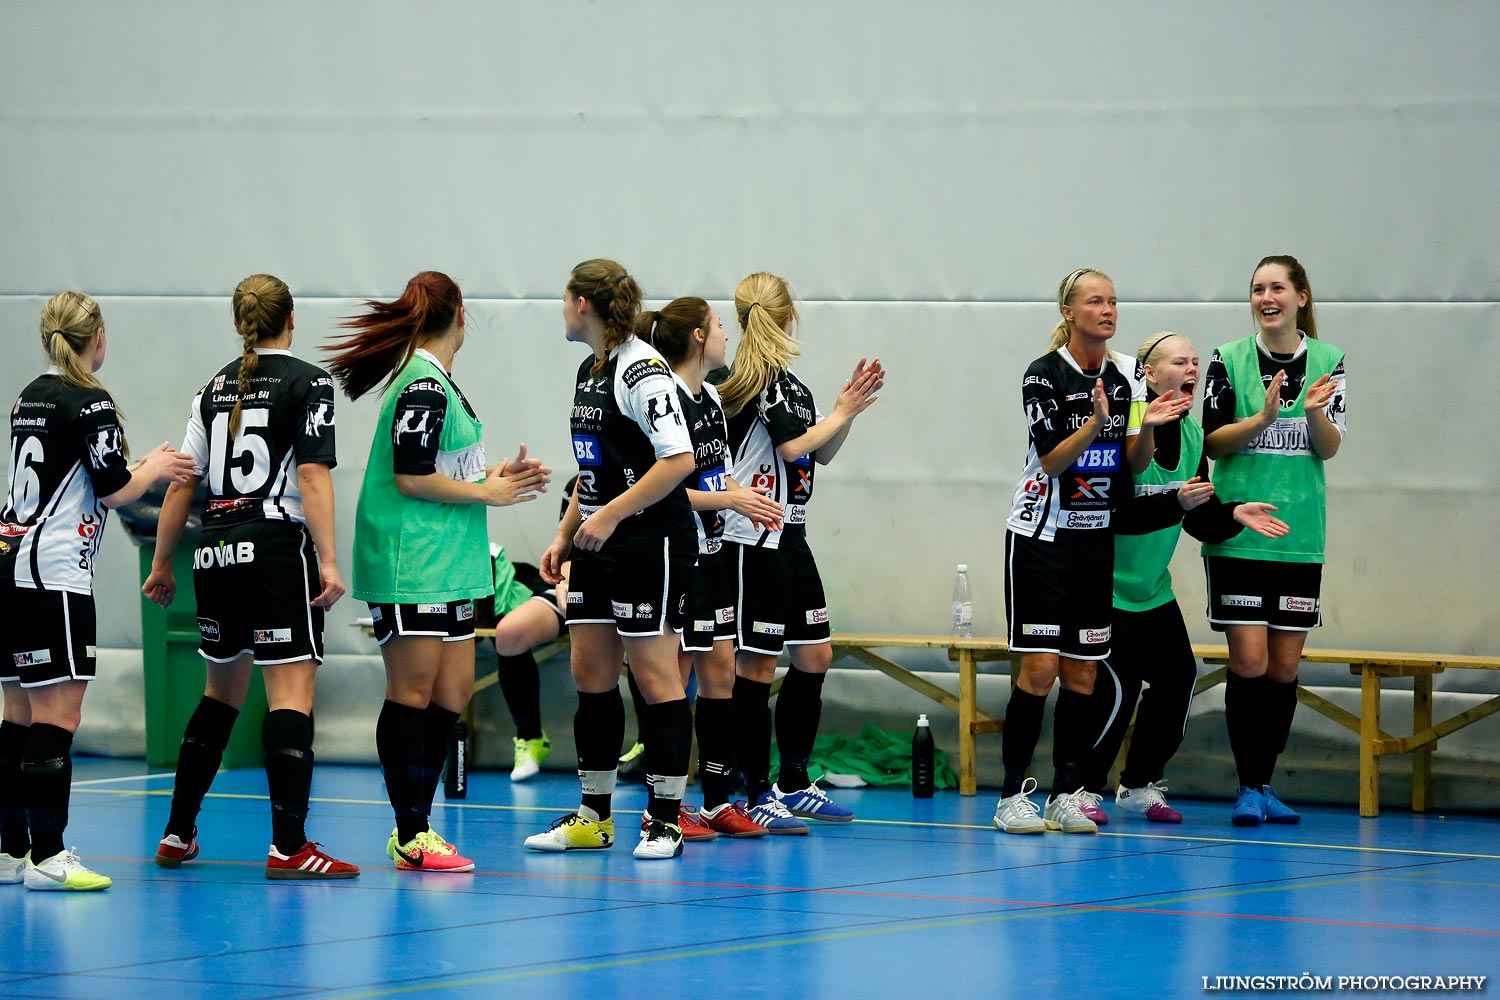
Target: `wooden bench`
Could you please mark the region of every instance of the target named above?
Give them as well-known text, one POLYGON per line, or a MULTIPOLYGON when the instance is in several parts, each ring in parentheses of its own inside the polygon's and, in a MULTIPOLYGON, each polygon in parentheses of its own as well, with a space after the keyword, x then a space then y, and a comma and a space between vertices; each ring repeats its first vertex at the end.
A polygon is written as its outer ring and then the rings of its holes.
MULTIPOLYGON (((1407 653, 1340 649, 1304 649, 1302 662, 1346 664, 1361 681, 1361 711, 1357 716, 1301 685, 1298 689, 1298 701, 1360 736, 1360 816, 1378 816, 1380 757, 1413 752, 1412 810, 1423 813, 1431 808, 1431 755, 1439 739, 1500 711, 1500 694, 1435 725, 1432 712, 1433 676, 1449 668, 1500 669, 1500 656, 1407 653), (1413 735, 1397 739, 1380 728, 1382 683, 1388 678, 1414 678, 1413 735)), ((977 663, 1012 660, 1005 638, 836 633, 831 641, 835 650, 879 670, 959 715, 959 778, 961 795, 977 793, 976 734, 1002 731, 1004 721, 980 710, 977 705, 977 663), (946 649, 949 660, 960 665, 957 696, 874 651, 892 648, 946 649)), ((1193 644, 1194 655, 1209 665, 1227 663, 1228 650, 1225 644, 1193 644)), ((1194 697, 1224 681, 1226 668, 1220 666, 1197 678, 1194 697)))

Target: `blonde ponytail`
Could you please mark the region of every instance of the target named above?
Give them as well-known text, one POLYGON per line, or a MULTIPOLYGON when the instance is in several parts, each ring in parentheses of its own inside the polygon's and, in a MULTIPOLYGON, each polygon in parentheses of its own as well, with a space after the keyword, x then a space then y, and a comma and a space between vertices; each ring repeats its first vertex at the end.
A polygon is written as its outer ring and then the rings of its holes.
MULTIPOLYGON (((96 301, 83 293, 66 291, 56 295, 45 304, 41 312, 39 327, 41 339, 50 361, 63 381, 76 386, 110 394, 92 371, 92 364, 84 363, 84 354, 91 351, 103 326, 102 315, 96 301)), ((123 455, 129 457, 128 443, 123 432, 124 414, 116 403, 115 412, 122 429, 121 437, 123 455)))
POLYGON ((757 397, 776 379, 787 371, 800 352, 795 339, 788 329, 794 329, 798 318, 790 285, 784 278, 764 272, 757 272, 743 279, 736 288, 735 301, 736 314, 743 333, 735 354, 731 375, 718 388, 726 415, 732 416, 757 397))
MULTIPOLYGON (((1103 272, 1091 267, 1083 267, 1075 270, 1065 277, 1059 287, 1057 302, 1059 310, 1071 303, 1078 281, 1086 275, 1095 275, 1107 281, 1112 280, 1103 272)), ((1049 352, 1055 351, 1067 344, 1070 338, 1070 329, 1065 319, 1061 319, 1053 328, 1049 343, 1049 352)))

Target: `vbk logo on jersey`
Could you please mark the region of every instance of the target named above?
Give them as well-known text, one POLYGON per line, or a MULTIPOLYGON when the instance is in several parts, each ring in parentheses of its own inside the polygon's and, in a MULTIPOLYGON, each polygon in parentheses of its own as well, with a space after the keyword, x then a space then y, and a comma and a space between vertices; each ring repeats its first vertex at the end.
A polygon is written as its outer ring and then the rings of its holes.
POLYGON ((572 440, 576 461, 581 466, 597 466, 602 464, 602 454, 597 437, 590 435, 573 435, 572 440))
POLYGON ((1122 446, 1116 442, 1090 445, 1070 467, 1070 471, 1082 472, 1095 471, 1115 472, 1120 469, 1122 446))
POLYGON ((727 474, 724 466, 720 465, 699 473, 698 480, 698 490, 705 492, 719 492, 727 490, 727 474))

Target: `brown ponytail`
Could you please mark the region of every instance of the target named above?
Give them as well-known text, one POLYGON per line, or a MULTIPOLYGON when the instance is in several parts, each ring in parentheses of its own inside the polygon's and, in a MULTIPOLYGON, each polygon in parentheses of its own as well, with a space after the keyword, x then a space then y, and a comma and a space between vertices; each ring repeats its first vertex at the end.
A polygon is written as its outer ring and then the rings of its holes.
POLYGON ((706 300, 698 297, 679 297, 657 311, 642 313, 636 324, 636 336, 652 344, 668 363, 674 366, 686 359, 693 348, 693 330, 702 328, 706 332, 709 322, 710 309, 706 300))
MULTIPOLYGON (((629 338, 634 332, 643 297, 641 288, 632 276, 617 262, 607 259, 591 259, 576 265, 572 270, 566 288, 570 295, 583 297, 588 301, 605 327, 604 350, 605 354, 629 338)), ((592 369, 592 374, 599 374, 605 363, 601 357, 592 369)))
POLYGON ((236 329, 242 338, 242 355, 237 377, 238 398, 230 417, 229 429, 231 441, 238 436, 244 400, 250 389, 250 381, 258 365, 258 356, 254 349, 259 341, 278 338, 285 330, 294 305, 288 286, 278 278, 267 274, 256 274, 248 277, 236 286, 232 299, 232 312, 236 329))
POLYGON ((364 301, 369 312, 345 318, 340 325, 358 332, 321 349, 332 354, 328 370, 339 380, 350 399, 357 399, 384 381, 387 387, 411 359, 420 342, 443 333, 452 325, 462 306, 462 292, 448 275, 434 271, 424 271, 411 278, 399 299, 388 303, 372 300, 364 301))
POLYGON ((1312 339, 1318 339, 1313 294, 1305 267, 1292 255, 1271 255, 1263 258, 1256 267, 1252 275, 1266 265, 1273 264, 1281 265, 1287 270, 1290 283, 1296 291, 1307 294, 1308 302, 1297 309, 1296 327, 1312 339))

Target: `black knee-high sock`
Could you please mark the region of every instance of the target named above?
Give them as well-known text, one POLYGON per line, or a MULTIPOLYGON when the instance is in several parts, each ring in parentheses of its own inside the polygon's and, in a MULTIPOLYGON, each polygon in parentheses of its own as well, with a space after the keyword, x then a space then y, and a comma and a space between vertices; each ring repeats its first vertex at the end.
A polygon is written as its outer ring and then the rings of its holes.
POLYGON ((649 791, 648 810, 652 817, 667 823, 677 823, 679 809, 686 784, 693 726, 692 710, 687 700, 683 698, 646 706, 643 737, 649 791))
POLYGON ((625 728, 623 700, 618 687, 602 693, 578 692, 579 703, 574 722, 580 778, 583 786, 581 804, 595 812, 601 820, 610 817, 613 787, 625 728))
POLYGON ((308 840, 305 830, 314 760, 312 745, 312 724, 309 716, 294 710, 280 709, 267 713, 262 728, 264 760, 272 809, 272 842, 279 853, 289 856, 299 851, 308 840))
POLYGON ((769 705, 770 683, 760 682, 741 676, 736 676, 733 689, 735 755, 737 764, 743 775, 749 802, 753 806, 759 797, 770 790, 769 771, 769 747, 771 739, 772 719, 769 705))
POLYGON ((633 673, 627 669, 626 676, 636 720, 636 736, 632 742, 638 742, 644 744, 644 721, 646 714, 646 701, 633 673))
POLYGON ((1087 718, 1083 735, 1085 760, 1082 785, 1090 791, 1101 792, 1109 785, 1109 774, 1129 727, 1141 684, 1139 677, 1125 671, 1124 667, 1116 667, 1107 660, 1099 664, 1093 692, 1088 698, 1087 718))
POLYGON ((696 703, 695 722, 699 751, 699 774, 705 807, 710 809, 727 803, 734 764, 734 702, 732 698, 712 699, 700 695, 696 703))
POLYGON ((539 669, 533 654, 528 651, 515 656, 500 656, 498 660, 498 682, 515 726, 517 737, 524 740, 540 739, 543 735, 541 720, 539 669))
POLYGON ((1298 683, 1295 678, 1289 683, 1274 681, 1268 675, 1265 679, 1265 691, 1267 743, 1266 748, 1267 758, 1264 784, 1270 782, 1278 757, 1285 751, 1297 706, 1297 691, 1298 683))
POLYGON ((1054 768, 1052 792, 1054 796, 1073 793, 1084 786, 1084 768, 1087 758, 1090 737, 1089 726, 1091 710, 1091 696, 1064 688, 1059 693, 1055 709, 1053 750, 1054 768))
POLYGON ((0 852, 15 858, 22 858, 30 851, 31 843, 22 789, 21 770, 30 728, 15 722, 3 721, 0 725, 0 852))
POLYGON ((428 828, 428 819, 422 799, 422 778, 424 743, 424 710, 386 700, 383 705, 376 726, 377 753, 383 770, 389 799, 395 814, 398 842, 404 844, 428 828))
POLYGON ((1013 687, 1005 715, 1002 733, 1002 756, 1005 770, 1002 797, 1008 797, 1019 793, 1031 763, 1041 732, 1046 696, 1031 694, 1018 687, 1013 687))
POLYGON ((806 788, 811 785, 808 768, 821 717, 821 694, 826 674, 805 672, 793 666, 784 677, 777 704, 775 724, 780 767, 777 782, 782 791, 789 792, 806 788))
POLYGON ((1266 680, 1264 676, 1250 678, 1241 676, 1231 671, 1226 675, 1225 706, 1226 725, 1240 785, 1257 789, 1269 780, 1267 719, 1266 714, 1266 680))
POLYGON ((64 850, 63 834, 67 825, 72 772, 71 747, 74 735, 65 729, 45 723, 32 723, 22 762, 23 792, 30 831, 32 862, 39 864, 64 850))
POLYGON ((454 727, 461 714, 430 702, 424 713, 424 734, 422 803, 427 814, 431 813, 432 803, 445 766, 454 727))
POLYGON ((205 695, 188 721, 180 748, 170 814, 164 833, 176 836, 184 843, 190 842, 203 800, 212 784, 239 713, 234 707, 205 695))

